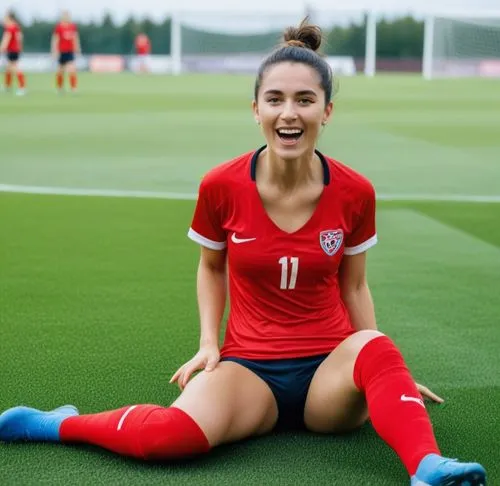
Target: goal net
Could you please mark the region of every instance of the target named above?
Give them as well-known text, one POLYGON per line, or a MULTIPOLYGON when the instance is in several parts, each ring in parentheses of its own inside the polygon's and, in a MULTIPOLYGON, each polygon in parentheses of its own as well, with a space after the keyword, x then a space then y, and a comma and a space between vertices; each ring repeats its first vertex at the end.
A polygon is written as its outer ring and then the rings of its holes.
POLYGON ((289 25, 297 24, 300 20, 300 15, 288 15, 274 16, 227 14, 217 12, 202 14, 178 14, 173 17, 172 34, 172 54, 175 72, 254 72, 259 63, 261 58, 278 44, 284 28, 289 25))
MULTIPOLYGON (((281 42, 284 29, 289 26, 297 26, 304 17, 303 11, 276 15, 263 13, 255 14, 246 14, 213 12, 205 13, 177 13, 172 18, 171 42, 172 50, 172 63, 174 75, 182 72, 255 73, 264 57, 268 54, 281 42)), ((348 74, 355 74, 354 58, 334 61, 348 74)), ((330 25, 323 22, 322 27, 328 32, 330 25)))
POLYGON ((490 13, 479 14, 473 17, 461 16, 434 16, 426 18, 424 44, 423 73, 426 79, 442 77, 500 77, 500 11, 495 16, 490 13))

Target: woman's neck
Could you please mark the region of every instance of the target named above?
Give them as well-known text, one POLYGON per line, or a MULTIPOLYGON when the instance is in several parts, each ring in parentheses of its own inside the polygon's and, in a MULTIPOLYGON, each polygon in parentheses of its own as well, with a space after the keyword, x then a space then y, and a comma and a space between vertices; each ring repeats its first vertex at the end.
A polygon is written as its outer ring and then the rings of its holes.
POLYGON ((285 160, 277 156, 267 149, 261 153, 260 159, 261 175, 266 182, 277 187, 280 191, 287 192, 291 192, 300 187, 311 183, 318 182, 323 180, 323 169, 318 156, 312 151, 297 159, 289 160, 285 160))

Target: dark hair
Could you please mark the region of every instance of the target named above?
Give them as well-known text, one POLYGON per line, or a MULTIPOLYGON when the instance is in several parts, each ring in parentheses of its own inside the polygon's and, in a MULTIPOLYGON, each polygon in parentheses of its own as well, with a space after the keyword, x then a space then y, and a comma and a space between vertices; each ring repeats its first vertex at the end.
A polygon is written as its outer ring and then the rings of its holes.
POLYGON ((318 52, 322 42, 322 32, 319 26, 309 24, 307 16, 298 27, 289 27, 284 31, 283 38, 283 43, 270 54, 260 65, 255 83, 254 96, 256 101, 263 77, 267 69, 274 65, 285 62, 299 63, 308 65, 314 69, 318 74, 320 78, 320 84, 325 93, 325 103, 328 104, 331 100, 334 81, 332 71, 330 66, 327 62, 318 52))
POLYGON ((18 21, 17 17, 14 11, 12 10, 7 10, 6 14, 11 20, 17 23, 18 21))

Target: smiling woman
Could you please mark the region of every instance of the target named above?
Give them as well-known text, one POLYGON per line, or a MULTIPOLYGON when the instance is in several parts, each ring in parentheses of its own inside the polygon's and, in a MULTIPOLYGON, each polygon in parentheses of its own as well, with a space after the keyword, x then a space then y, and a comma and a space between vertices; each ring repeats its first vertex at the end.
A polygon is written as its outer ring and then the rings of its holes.
MULTIPOLYGON (((312 154, 321 126, 325 126, 332 112, 332 84, 333 76, 330 66, 316 52, 321 44, 321 31, 317 26, 304 24, 301 28, 289 27, 284 34, 286 48, 278 49, 263 62, 259 70, 255 84, 253 108, 257 122, 263 124, 264 133, 268 142, 276 137, 269 137, 269 131, 275 131, 281 144, 286 147, 302 148, 302 153, 312 154), (278 114, 282 117, 276 120, 278 114)), ((289 150, 281 156, 297 158, 299 152, 289 150)), ((279 145, 273 151, 279 150, 279 145)))
MULTIPOLYGON (((257 95, 253 103, 254 116, 261 126, 269 148, 262 156, 261 165, 271 164, 273 170, 287 171, 287 181, 293 179, 297 182, 303 181, 309 175, 319 183, 318 190, 322 193, 322 170, 319 157, 314 153, 321 128, 327 123, 332 112, 332 103, 329 99, 329 93, 324 90, 322 84, 326 80, 321 78, 316 69, 302 62, 279 62, 272 64, 264 70, 265 76, 261 81, 257 81, 257 95), (298 171, 294 176, 291 171, 298 171)), ((321 69, 330 69, 325 62, 321 69)), ((331 92, 331 77, 328 83, 331 92)), ((302 49, 297 46, 290 49, 302 49)))
POLYGON ((257 77, 252 114, 261 125, 266 145, 213 168, 203 179, 188 236, 202 247, 196 280, 201 332, 199 352, 177 370, 170 382, 177 382, 182 392, 172 406, 134 405, 107 412, 80 416, 75 408, 69 405, 49 412, 18 406, 0 415, 0 441, 31 440, 95 444, 120 454, 148 460, 166 460, 204 453, 218 445, 281 429, 299 428, 322 433, 337 433, 357 428, 369 419, 380 437, 396 451, 408 472, 412 486, 485 484, 485 470, 478 463, 461 463, 441 456, 422 396, 432 396, 428 389, 416 385, 402 356, 392 340, 377 330, 374 308, 366 274, 366 252, 377 243, 374 187, 366 178, 349 167, 316 150, 319 133, 332 114, 332 75, 327 64, 315 50, 321 45, 321 30, 304 22, 299 27, 286 30, 284 42, 264 61, 257 77), (219 349, 219 333, 226 303, 228 283, 231 300, 224 345, 219 349))

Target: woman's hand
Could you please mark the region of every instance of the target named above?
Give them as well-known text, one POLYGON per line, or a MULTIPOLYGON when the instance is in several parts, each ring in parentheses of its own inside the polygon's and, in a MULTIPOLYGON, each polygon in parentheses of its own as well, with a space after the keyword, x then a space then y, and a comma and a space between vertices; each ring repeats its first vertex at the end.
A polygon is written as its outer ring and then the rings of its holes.
POLYGON ((177 383, 181 391, 185 388, 192 374, 200 370, 208 372, 212 371, 217 365, 220 359, 220 354, 219 347, 215 345, 202 346, 193 358, 184 364, 175 372, 170 381, 170 383, 177 383))

